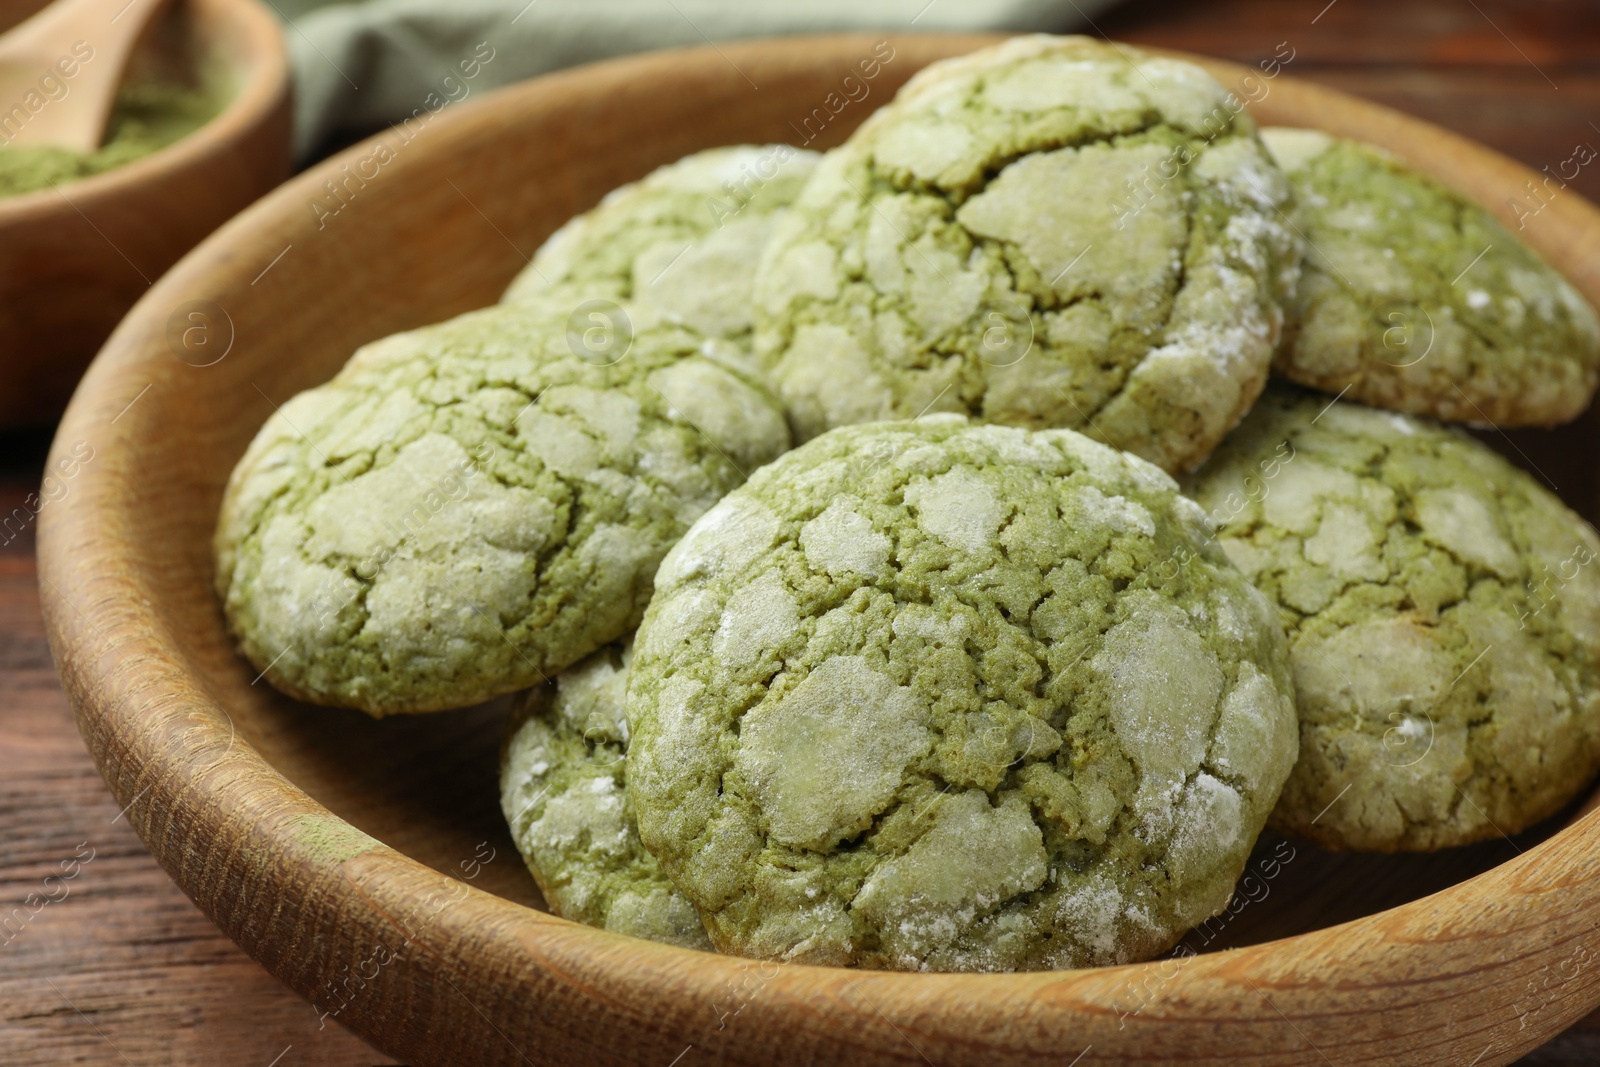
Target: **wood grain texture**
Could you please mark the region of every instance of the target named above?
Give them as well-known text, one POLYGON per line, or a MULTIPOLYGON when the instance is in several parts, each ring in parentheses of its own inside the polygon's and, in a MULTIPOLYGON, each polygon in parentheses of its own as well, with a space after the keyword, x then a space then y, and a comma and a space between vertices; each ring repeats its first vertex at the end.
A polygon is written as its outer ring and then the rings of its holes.
MULTIPOLYGON (((403 741, 361 719, 337 724, 332 737, 324 736, 329 727, 325 712, 308 712, 291 706, 256 723, 262 737, 252 737, 278 766, 295 766, 303 771, 295 779, 332 809, 390 844, 426 860, 438 870, 454 870, 458 879, 465 876, 459 865, 471 861, 478 840, 487 840, 491 832, 505 833, 499 828, 490 789, 483 788, 483 776, 490 767, 494 741, 494 708, 481 711, 473 728, 436 731, 420 726, 403 741), (340 781, 347 776, 360 776, 356 782, 340 781), (429 851, 429 842, 438 838, 437 847, 429 851), (455 742, 453 751, 442 747, 455 742)), ((1386 901, 1401 902, 1432 886, 1446 886, 1458 878, 1514 855, 1514 846, 1498 842, 1498 851, 1485 850, 1481 857, 1419 857, 1418 869, 1385 879, 1383 870, 1373 866, 1342 870, 1342 878, 1329 879, 1341 872, 1341 864, 1323 870, 1314 865, 1318 855, 1303 850, 1273 878, 1269 896, 1254 903, 1216 937, 1216 945, 1254 941, 1293 932, 1293 908, 1284 901, 1303 901, 1328 921, 1386 901), (1379 889, 1361 901, 1349 899, 1351 888, 1379 889)), ((758 1022, 757 1003, 772 993, 776 979, 767 982, 764 973, 735 972, 726 988, 710 990, 703 1003, 693 1003, 694 1020, 686 1012, 684 1022, 691 1025, 704 1015, 704 1036, 684 1062, 697 1062, 694 1058, 732 1049, 729 1032, 753 1025, 767 1026, 769 1021, 758 1022), (718 1014, 722 1014, 726 1029, 717 1030, 718 1014)), ((1565 977, 1566 972, 1554 967, 1543 972, 1533 968, 1530 980, 1539 983, 1521 990, 1511 1008, 1520 1006, 1540 1032, 1546 1032, 1553 1012, 1560 1020, 1573 1016, 1578 1006, 1570 1002, 1592 996, 1592 990, 1580 981, 1570 985, 1552 981, 1552 977, 1565 977)), ((431 905, 419 897, 411 897, 409 911, 404 900, 389 915, 414 933, 419 944, 435 950, 454 941, 434 941, 451 913, 467 900, 457 901, 454 883, 436 883, 439 892, 431 905)), ((1318 1049, 1340 1064, 1359 1061, 1340 1046, 1327 1045, 1315 1021, 1297 1016, 1307 1041, 1296 1041, 1290 1029, 1283 1027, 1283 1062, 1323 1062, 1308 1042, 1315 1039, 1318 1049)), ((515 863, 507 871, 502 850, 474 880, 474 885, 489 886, 493 876, 493 893, 533 902, 533 889, 515 863)), ((826 1030, 826 1022, 821 1022, 821 1012, 841 1001, 861 1015, 877 1012, 878 999, 871 984, 862 984, 852 990, 836 991, 812 1005, 801 1004, 806 1013, 816 1017, 807 1030, 826 1030)), ((1583 1032, 1573 1032, 1573 1039, 1549 1048, 1549 1054, 1527 1062, 1594 1062, 1594 1056, 1584 1057, 1584 1048, 1591 1053, 1595 1048, 1583 1032)), ((934 1062, 958 1062, 958 1056, 942 1056, 942 1047, 924 1037, 941 1038, 941 1027, 931 1027, 928 1036, 914 1025, 916 1013, 905 1015, 891 1013, 919 1048, 929 1052, 934 1062)), ((525 251, 531 251, 531 238, 507 227, 507 220, 497 218, 491 225, 479 218, 477 238, 463 240, 475 254, 484 251, 480 243, 503 240, 492 233, 496 225, 525 251)), ((1592 480, 1592 469, 1579 456, 1566 455, 1566 466, 1556 468, 1541 454, 1536 454, 1540 466, 1555 471, 1566 486, 1575 485, 1586 475, 1592 480)), ((1179 1005, 1160 992, 1143 1012, 1125 1022, 1129 1025, 1147 1025, 1153 1017, 1179 1014, 1179 1005)), ((270 408, 268 401, 258 397, 254 401, 259 410, 250 410, 240 403, 217 417, 253 419, 243 432, 245 436, 270 408)), ((1112 994, 1112 1005, 1130 1009, 1142 1004, 1139 985, 1126 985, 1112 994)), ((592 1030, 574 1019, 561 1028, 578 1049, 592 1030)), ((1047 1002, 1042 997, 1032 1003, 1021 1003, 1013 1014, 1025 1021, 1045 1011, 1047 1002)), ((952 1033, 947 1026, 942 1035, 955 1049, 979 1039, 977 1033, 952 1033)), ((1407 1027, 1410 1010, 1403 992, 1391 1003, 1399 1017, 1397 1027, 1407 1027)), ((454 1000, 439 1007, 443 1013, 470 1013, 473 1008, 446 991, 446 1000, 454 1000)), ((922 1062, 908 1041, 887 1054, 907 1062, 922 1062)), ((153 511, 169 505, 178 494, 154 494, 147 507, 153 511)), ((1277 1009, 1280 999, 1272 986, 1261 983, 1261 975, 1249 973, 1277 1009)), ((535 1063, 556 1058, 547 1045, 545 1049, 525 1049, 535 1063)), ((667 1062, 671 1056, 655 1059, 635 1049, 625 1062, 667 1062)), ((363 958, 371 958, 370 949, 352 951, 346 965, 362 965, 363 958)), ((1550 829, 1543 829, 1517 841, 1517 848, 1525 849, 1550 829)), ((1367 1048, 1359 1058, 1367 1062, 1394 1062, 1367 1048)), ((1087 1062, 1116 1056, 1098 1044, 1087 1062)), ((1506 1062, 1503 1051, 1492 1051, 1479 1062, 1506 1062)), ((1068 1062, 1078 1051, 1070 1048, 1065 1056, 1050 1056, 1052 1062, 1068 1062)), ((1462 112, 1454 125, 1467 129, 1472 115, 1462 112)), ((1271 1019, 1261 999, 1254 1005, 1254 1014, 1271 1019)), ((1441 1056, 1438 1062, 1469 1062, 1476 1050, 1454 1061, 1441 1056)), ((500 1053, 510 1062, 523 1062, 503 1047, 500 1053)), ((163 1062, 159 1057, 135 1057, 133 1062, 163 1062)), ((1198 5, 1161 5, 1180 12, 1198 5)), ((406 968, 415 959, 396 962, 393 969, 406 968)), ((40 1016, 29 1014, 29 1025, 40 1026, 40 1016)), ((1170 982, 1157 982, 1156 990, 1170 989, 1170 982)), ((142 784, 128 791, 128 798, 135 798, 142 784)), ((118 1062, 109 1058, 99 1061, 90 1057, 81 1062, 118 1062)), ((925 1011, 935 1011, 939 1001, 931 1001, 925 1011)), ((547 953, 561 946, 555 943, 540 950, 547 953)), ((1137 33, 1115 30, 1119 36, 1132 37, 1137 33)), ((1183 43, 1153 38, 1148 43, 1183 43)), ((356 1012, 361 1001, 352 1001, 349 1011, 356 1012)), ((1273 39, 1262 51, 1262 57, 1270 53, 1273 39)), ((101 422, 118 416, 108 410, 101 422)), ((621 1045, 621 1054, 626 1058, 630 1046, 621 1045)), ((150 482, 147 474, 129 475, 150 482)), ((111 815, 118 807, 106 800, 111 815)), ((1236 57, 1248 61, 1255 56, 1244 54, 1236 57)), ((686 1048, 687 1044, 671 1050, 673 1055, 686 1048)), ((1448 85, 1440 97, 1448 102, 1448 85)), ((1360 82, 1360 74, 1351 74, 1353 82, 1360 82)), ((779 1048, 781 1039, 765 1048, 779 1048)), ((446 986, 434 981, 435 988, 446 990, 446 986)), ((240 1057, 240 1062, 255 1062, 249 1057, 240 1057)), ((378 982, 389 982, 389 977, 379 976, 378 982)), ((379 986, 362 992, 363 998, 379 986)), ((894 1006, 885 1000, 885 1012, 894 1006)), ((1342 0, 1342 5, 1352 5, 1352 0, 1342 0)), ((346 868, 355 876, 355 865, 346 868)), ((285 1057, 285 1063, 294 1062, 294 1057, 285 1057)), ((1182 33, 1191 31, 1178 23, 1182 33)), ((351 215, 330 224, 336 226, 351 215)), ((1135 11, 1145 5, 1130 5, 1135 11)), ((459 247, 452 256, 462 256, 459 247)), ((1523 442, 1523 448, 1531 448, 1531 443, 1523 442)), ((1302 21, 1310 15, 1301 12, 1302 21)), ((301 1054, 301 1045, 293 1053, 301 1054)), ((1578 439, 1592 441, 1592 436, 1578 439)))
MULTIPOLYGON (((201 1067, 222 1063, 264 1066, 288 1049, 277 1067, 356 1067, 393 1063, 334 1022, 321 1026, 314 1010, 244 955, 189 901, 149 854, 105 786, 83 747, 49 656, 39 609, 32 523, 13 521, 0 534, 0 1063, 74 1065, 132 1064, 201 1067)), ((13 517, 37 489, 47 438, 37 434, 0 436, 0 516, 13 517)))
MULTIPOLYGON (((254 0, 181 0, 156 26, 131 69, 222 63, 238 77, 238 91, 223 112, 196 132, 168 148, 114 170, 56 188, 0 199, 0 426, 49 424, 58 416, 85 366, 123 314, 174 261, 229 217, 273 187, 288 173, 290 160, 288 69, 281 34, 269 11, 254 0)), ((9 111, 15 101, 2 100, 0 110, 9 111)), ((85 29, 85 39, 93 46, 93 29, 85 29)))

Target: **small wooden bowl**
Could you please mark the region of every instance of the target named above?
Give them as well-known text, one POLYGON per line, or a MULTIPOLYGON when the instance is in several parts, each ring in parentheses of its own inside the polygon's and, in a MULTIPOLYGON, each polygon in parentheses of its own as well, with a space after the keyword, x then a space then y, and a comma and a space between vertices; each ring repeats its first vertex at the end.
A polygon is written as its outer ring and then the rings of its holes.
MULTIPOLYGON (((53 189, 0 198, 0 427, 47 424, 57 418, 88 362, 124 314, 176 260, 227 219, 279 183, 290 172, 290 79, 281 29, 268 10, 253 0, 181 0, 153 26, 130 63, 130 70, 185 72, 202 68, 233 80, 235 92, 221 114, 179 142, 130 164, 53 189)), ((40 4, 7 5, 0 30, 27 15, 40 4)))
MULTIPOLYGON (((991 42, 981 37, 891 36, 894 55, 869 82, 860 73, 878 38, 842 35, 736 44, 613 61, 534 80, 358 145, 289 183, 224 226, 152 288, 114 334, 78 390, 55 442, 41 523, 41 583, 52 646, 84 736, 127 816, 175 880, 243 948, 327 1015, 409 1063, 761 1064, 909 1064, 1230 1063, 1506 1064, 1600 1003, 1600 821, 1590 812, 1517 837, 1429 856, 1334 856, 1297 842, 1263 840, 1231 914, 1193 935, 1194 958, 1086 971, 1008 975, 919 975, 766 964, 661 946, 575 925, 544 913, 497 812, 495 770, 504 706, 383 722, 297 704, 272 692, 232 650, 211 585, 210 537, 225 477, 264 418, 296 392, 330 377, 359 343, 491 302, 541 239, 608 189, 697 148, 784 139, 835 143, 919 65, 991 42), (169 334, 175 308, 204 307, 220 361, 200 367, 169 334), (348 174, 362 175, 331 217, 309 208, 348 174), (841 105, 852 71, 869 98, 841 105)), ((1310 125, 1379 142, 1501 210, 1531 174, 1508 160, 1424 123, 1284 75, 1254 108, 1267 123, 1310 125)), ((1525 235, 1600 303, 1600 213, 1568 191, 1532 219, 1525 235)), ((1587 463, 1600 431, 1594 420, 1518 442, 1592 516, 1587 463)), ((1203 60, 1229 85, 1241 85, 1246 69, 1203 60)))

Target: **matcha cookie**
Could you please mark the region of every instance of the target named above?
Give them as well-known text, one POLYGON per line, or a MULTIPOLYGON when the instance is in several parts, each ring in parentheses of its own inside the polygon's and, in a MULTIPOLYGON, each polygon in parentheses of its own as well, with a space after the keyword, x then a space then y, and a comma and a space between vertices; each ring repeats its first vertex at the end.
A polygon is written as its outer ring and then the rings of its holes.
POLYGON ((624 787, 628 733, 624 702, 630 647, 625 644, 605 648, 560 674, 553 688, 545 685, 531 691, 505 750, 501 771, 501 804, 515 841, 552 912, 567 919, 638 937, 709 951, 711 947, 694 907, 666 880, 653 856, 640 843, 624 787))
POLYGON ((788 446, 788 434, 778 402, 720 345, 641 309, 605 305, 616 327, 606 346, 589 350, 569 304, 537 301, 478 311, 364 346, 333 381, 292 398, 268 420, 234 471, 224 497, 215 542, 217 588, 242 652, 276 687, 303 700, 359 708, 375 715, 454 708, 532 685, 633 629, 650 597, 652 574, 667 549, 710 504, 788 446))
POLYGON ((1295 757, 1295 719, 1283 634, 1270 606, 1209 543, 1205 517, 1158 468, 1075 433, 972 425, 958 415, 835 429, 764 468, 700 519, 666 557, 636 645, 628 692, 629 780, 640 836, 680 891, 696 905, 717 948, 746 956, 896 969, 989 971, 1070 967, 1151 957, 1223 907, 1295 757), (1187 566, 1161 566, 1180 552, 1187 566))
POLYGON ((1303 274, 1274 370, 1296 382, 1372 405, 1449 420, 1512 426, 1561 424, 1586 408, 1600 379, 1600 331, 1594 311, 1569 283, 1479 206, 1379 149, 1308 130, 1271 129, 1262 136, 1296 188, 1299 224, 1309 243, 1303 274))
POLYGON ((1428 850, 1515 832, 1557 811, 1575 796, 1600 764, 1600 545, 1593 530, 1529 476, 1467 436, 1409 417, 1325 399, 1270 391, 1187 488, 1222 523, 1220 541, 1228 556, 1279 606, 1288 629, 1300 720, 1300 756, 1273 819, 1275 825, 1331 847, 1366 850, 1428 850))
POLYGON ((1289 187, 1222 86, 1194 65, 1080 38, 1024 37, 926 69, 820 164, 766 247, 756 279, 757 352, 773 374, 799 440, 844 424, 948 410, 1028 428, 1072 427, 1177 472, 1199 463, 1248 408, 1264 384, 1301 251, 1285 218, 1289 187))
POLYGON ((514 302, 559 286, 578 286, 585 294, 650 304, 706 335, 737 341, 747 351, 750 342, 753 268, 779 215, 789 205, 820 157, 816 153, 782 144, 718 148, 696 153, 609 193, 596 208, 571 220, 549 238, 502 298, 514 302))

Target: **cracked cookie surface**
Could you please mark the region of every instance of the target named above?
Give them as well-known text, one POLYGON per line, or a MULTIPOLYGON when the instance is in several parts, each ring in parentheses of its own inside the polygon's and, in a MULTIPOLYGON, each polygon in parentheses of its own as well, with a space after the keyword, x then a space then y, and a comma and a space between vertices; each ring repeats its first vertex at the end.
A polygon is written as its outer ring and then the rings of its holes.
POLYGON ((1158 468, 1067 430, 1032 432, 944 416, 831 430, 765 468, 703 516, 665 559, 635 649, 628 690, 629 786, 642 840, 701 914, 717 949, 747 956, 896 969, 1011 971, 1111 963, 1153 956, 1224 905, 1295 756, 1295 723, 1283 634, 1268 603, 1210 545, 1205 517, 1158 468), (1183 568, 1158 565, 1182 551, 1192 558, 1183 568))
POLYGON ((333 380, 287 401, 264 425, 229 479, 215 536, 216 584, 241 651, 278 688, 303 700, 359 708, 375 715, 463 706, 532 685, 633 629, 644 610, 656 565, 689 524, 752 470, 785 450, 789 435, 776 399, 741 366, 732 348, 632 307, 631 344, 605 363, 569 339, 568 306, 535 301, 477 311, 365 345, 333 380))
POLYGON ((1567 281, 1477 204, 1374 147, 1308 130, 1267 129, 1262 138, 1287 173, 1297 193, 1297 219, 1310 245, 1274 370, 1296 382, 1370 405, 1448 420, 1513 426, 1558 424, 1574 418, 1588 405, 1600 378, 1600 329, 1593 309, 1567 281))
POLYGON ((1558 811, 1600 767, 1600 546, 1593 529, 1532 478, 1466 435, 1421 420, 1285 390, 1269 390, 1237 431, 1185 486, 1222 525, 1219 540, 1228 557, 1278 605, 1288 630, 1301 725, 1300 756, 1273 817, 1274 825, 1333 847, 1377 851, 1434 849, 1514 832, 1558 811))
POLYGON ((600 650, 527 695, 501 760, 501 805, 515 842, 553 913, 562 917, 620 933, 707 951, 711 946, 695 909, 671 884, 639 839, 626 789, 628 735, 624 698, 632 642, 626 642, 600 650))
POLYGON ((716 148, 695 153, 607 194, 595 208, 574 218, 553 233, 507 290, 502 300, 513 302, 568 287, 585 299, 604 298, 650 304, 706 335, 734 341, 747 352, 751 344, 753 268, 778 219, 820 159, 817 153, 781 144, 716 148))
POLYGON ((1032 36, 928 67, 819 165, 767 245, 756 279, 757 355, 772 371, 799 441, 839 425, 946 410, 1027 428, 1073 427, 1176 472, 1196 465, 1240 418, 1262 388, 1299 263, 1300 249, 1285 216, 1289 186, 1223 88, 1191 64, 1081 38, 1032 36))

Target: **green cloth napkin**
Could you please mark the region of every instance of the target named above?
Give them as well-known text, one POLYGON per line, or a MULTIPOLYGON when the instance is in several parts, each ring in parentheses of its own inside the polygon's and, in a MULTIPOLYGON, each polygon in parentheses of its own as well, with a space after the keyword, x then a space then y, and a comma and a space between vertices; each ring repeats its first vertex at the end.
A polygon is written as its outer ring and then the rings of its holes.
POLYGON ((726 0, 465 0, 445 5, 433 0, 373 0, 329 5, 325 0, 265 0, 284 21, 295 81, 295 145, 297 158, 307 159, 333 135, 372 131, 404 118, 420 107, 460 100, 494 87, 567 66, 633 52, 739 38, 851 30, 948 31, 1070 31, 1088 26, 1093 14, 1114 0, 840 0, 808 0, 803 4, 726 0))

